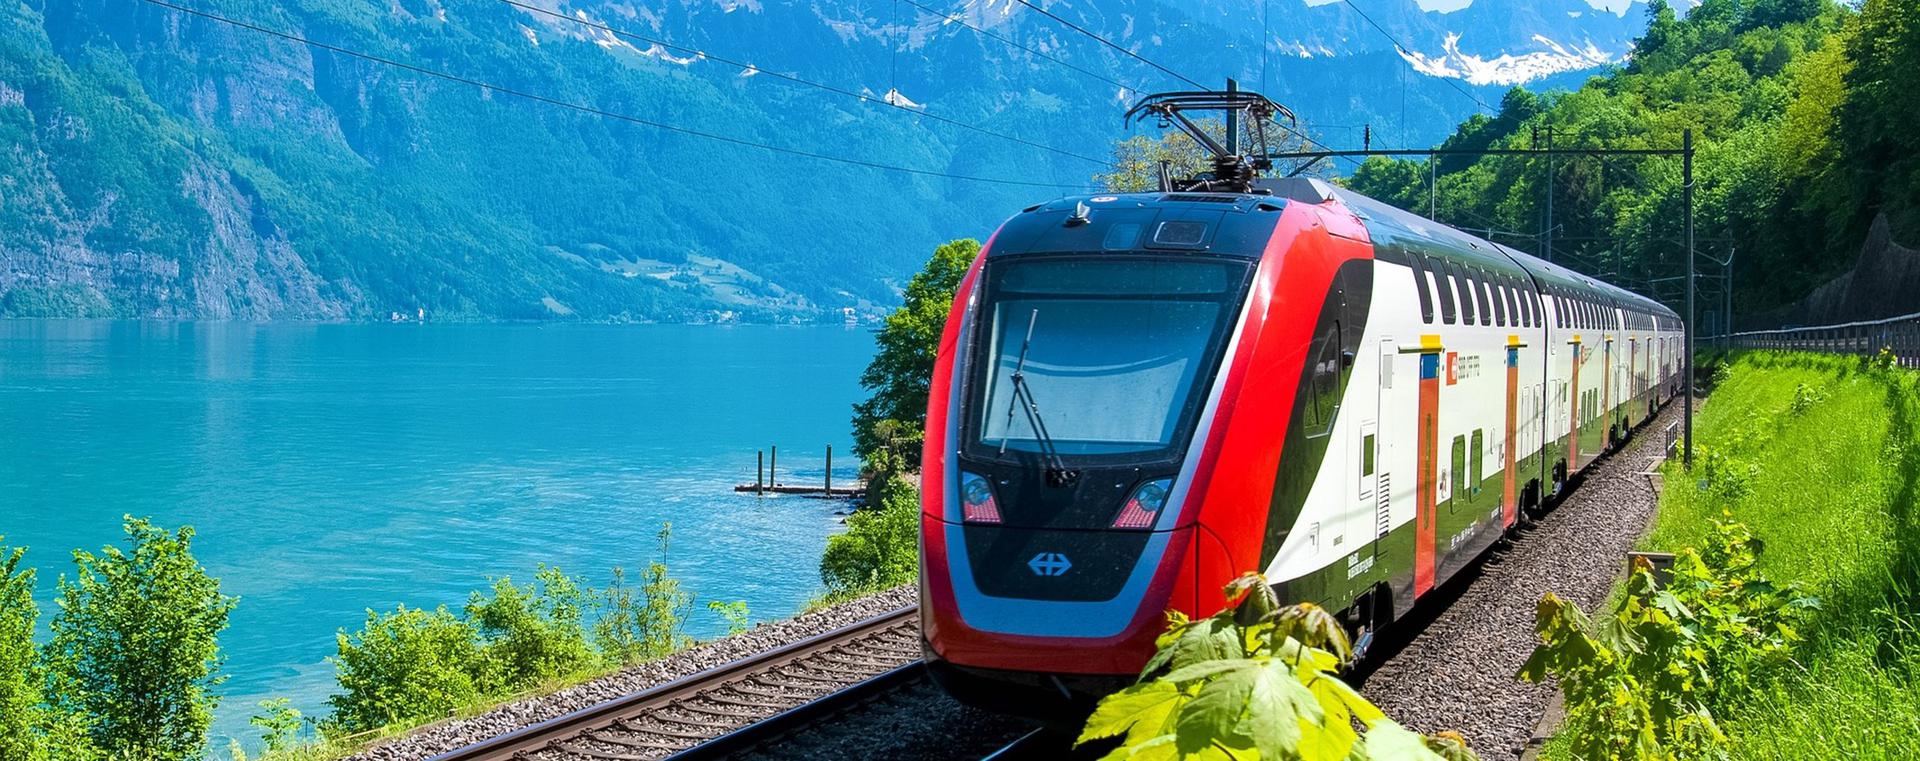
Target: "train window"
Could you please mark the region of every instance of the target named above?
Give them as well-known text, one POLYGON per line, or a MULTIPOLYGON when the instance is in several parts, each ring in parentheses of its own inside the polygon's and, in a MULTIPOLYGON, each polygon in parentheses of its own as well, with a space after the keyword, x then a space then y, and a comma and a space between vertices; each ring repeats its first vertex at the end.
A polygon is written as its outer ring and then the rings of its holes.
POLYGON ((1467 278, 1464 270, 1459 265, 1449 262, 1449 269, 1453 274, 1459 298, 1459 306, 1462 325, 1470 325, 1476 321, 1475 300, 1473 285, 1467 278))
POLYGON ((1423 323, 1431 324, 1434 319, 1434 311, 1426 269, 1420 256, 1416 255, 1410 255, 1409 260, 1423 323))
POLYGON ((1484 476, 1484 438, 1482 429, 1475 429, 1472 433, 1472 438, 1470 448, 1471 463, 1470 470, 1470 494, 1476 496, 1481 492, 1484 476))
POLYGON ((1527 327, 1541 327, 1541 309, 1539 295, 1529 287, 1523 287, 1522 296, 1527 314, 1527 327))
POLYGON ((1303 421, 1305 434, 1310 437, 1325 435, 1331 430, 1337 410, 1341 369, 1341 338, 1339 322, 1335 321, 1319 338, 1312 354, 1314 361, 1308 386, 1308 397, 1305 401, 1303 421))
POLYGON ((1441 262, 1430 262, 1430 268, 1433 274, 1439 303, 1442 321, 1447 324, 1452 324, 1456 321, 1455 313, 1456 309, 1453 288, 1449 285, 1450 277, 1441 262))
POLYGON ((1460 500, 1470 498, 1466 483, 1467 470, 1466 453, 1466 442, 1464 436, 1455 436, 1452 441, 1451 451, 1452 485, 1451 505, 1458 505, 1460 500))
POLYGON ((1485 279, 1485 273, 1481 272, 1482 277, 1477 280, 1480 318, 1480 325, 1489 325, 1493 323, 1493 310, 1491 306, 1492 297, 1489 285, 1485 279))
POLYGON ((1374 474, 1376 464, 1375 460, 1376 454, 1375 445, 1376 437, 1373 433, 1363 436, 1361 457, 1362 461, 1362 477, 1368 477, 1374 474))
POLYGON ((1500 325, 1500 327, 1507 327, 1507 304, 1513 304, 1513 296, 1507 295, 1507 283, 1496 280, 1494 284, 1494 325, 1500 325))

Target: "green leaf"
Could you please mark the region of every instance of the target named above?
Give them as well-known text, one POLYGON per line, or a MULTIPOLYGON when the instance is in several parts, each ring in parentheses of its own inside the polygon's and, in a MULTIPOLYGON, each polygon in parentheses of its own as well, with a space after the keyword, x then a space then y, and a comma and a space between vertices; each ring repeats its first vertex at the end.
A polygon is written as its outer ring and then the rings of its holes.
POLYGON ((1102 699, 1075 744, 1080 745, 1095 739, 1127 733, 1131 736, 1146 728, 1154 730, 1148 737, 1163 731, 1171 715, 1190 698, 1170 681, 1156 680, 1135 685, 1102 699))
POLYGON ((1175 737, 1169 734, 1152 738, 1140 743, 1130 743, 1117 748, 1102 757, 1101 761, 1176 761, 1181 755, 1175 744, 1175 737))
POLYGON ((1402 727, 1393 721, 1384 719, 1369 728, 1363 744, 1364 758, 1370 761, 1443 761, 1442 757, 1428 748, 1425 737, 1402 727))
POLYGON ((1164 681, 1177 684, 1195 681, 1233 670, 1257 668, 1259 664, 1253 660, 1241 658, 1225 658, 1196 663, 1176 670, 1161 678, 1164 681))
POLYGON ((1249 699, 1246 729, 1262 758, 1285 758, 1298 747, 1301 735, 1299 703, 1312 701, 1311 694, 1303 698, 1295 693, 1304 692, 1303 687, 1283 662, 1276 660, 1270 662, 1257 673, 1249 699))
POLYGON ((1222 662, 1226 668, 1215 668, 1209 673, 1217 676, 1204 684, 1195 698, 1182 707, 1176 721, 1175 733, 1179 750, 1184 754, 1197 753, 1217 742, 1226 741, 1234 737, 1241 718, 1246 712, 1255 681, 1261 670, 1258 664, 1245 660, 1222 662))

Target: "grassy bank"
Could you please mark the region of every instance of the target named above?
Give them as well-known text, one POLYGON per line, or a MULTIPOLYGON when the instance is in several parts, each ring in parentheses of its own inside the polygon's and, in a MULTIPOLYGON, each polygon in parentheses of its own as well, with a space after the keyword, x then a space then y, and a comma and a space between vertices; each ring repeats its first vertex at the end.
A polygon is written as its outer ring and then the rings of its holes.
POLYGON ((1655 551, 1702 545, 1722 511, 1748 525, 1765 546, 1759 568, 1774 581, 1799 583, 1822 601, 1798 626, 1804 639, 1793 650, 1791 662, 1747 693, 1715 707, 1734 758, 1920 758, 1920 552, 1920 376, 1907 371, 1872 367, 1855 358, 1757 352, 1734 357, 1717 375, 1719 382, 1696 420, 1697 462, 1692 474, 1669 462, 1656 523, 1642 546, 1655 551))

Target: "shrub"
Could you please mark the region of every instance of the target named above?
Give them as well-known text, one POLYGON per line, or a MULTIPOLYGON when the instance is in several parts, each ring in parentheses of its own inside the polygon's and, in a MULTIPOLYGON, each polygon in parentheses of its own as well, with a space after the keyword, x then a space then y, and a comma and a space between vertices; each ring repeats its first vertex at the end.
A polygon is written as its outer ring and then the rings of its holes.
POLYGON ((727 631, 728 635, 738 634, 748 630, 752 627, 751 613, 745 601, 722 602, 717 600, 708 602, 708 609, 720 617, 727 625, 727 631))
POLYGON ((355 733, 402 722, 441 716, 473 704, 492 692, 497 682, 488 666, 476 628, 442 607, 429 611, 402 606, 388 614, 369 611, 365 628, 351 636, 343 631, 337 635, 338 654, 330 659, 336 667, 338 684, 344 692, 328 698, 333 712, 328 726, 343 733, 355 733))
POLYGON ((475 591, 465 609, 468 619, 482 636, 484 656, 498 673, 505 689, 518 689, 585 672, 598 662, 582 625, 585 608, 592 603, 592 593, 555 567, 543 566, 536 573, 535 582, 521 587, 505 576, 494 581, 490 597, 475 591))
POLYGON ((192 528, 170 533, 142 519, 124 520, 131 551, 106 546, 99 555, 76 550, 74 579, 60 579, 60 610, 51 621, 53 636, 45 651, 54 710, 81 721, 90 744, 124 757, 167 761, 200 757, 218 696, 212 691, 224 681, 217 641, 236 600, 220 595, 218 583, 191 556, 192 528))
POLYGON ((1249 572, 1227 586, 1230 607, 1209 618, 1189 622, 1179 613, 1170 613, 1171 624, 1137 684, 1100 701, 1076 744, 1121 735, 1124 743, 1106 759, 1300 759, 1304 761, 1342 761, 1350 759, 1474 759, 1458 735, 1421 736, 1397 725, 1334 673, 1352 655, 1344 632, 1332 616, 1311 603, 1281 607, 1263 576, 1249 572), (1356 722, 1365 727, 1364 736, 1354 728, 1356 722))
POLYGON ((290 705, 290 700, 286 698, 277 698, 258 702, 258 707, 264 712, 250 717, 249 723, 260 731, 264 749, 268 754, 292 750, 302 742, 301 735, 306 723, 301 712, 290 705))
POLYGON ((1631 571, 1625 595, 1602 628, 1598 627, 1573 605, 1549 593, 1539 602, 1536 626, 1542 641, 1518 675, 1529 682, 1555 677, 1566 701, 1567 719, 1561 734, 1573 756, 1584 759, 1655 759, 1720 757, 1727 741, 1711 709, 1726 698, 1742 692, 1789 656, 1789 646, 1800 638, 1791 625, 1794 608, 1814 606, 1812 598, 1772 585, 1754 568, 1761 547, 1744 525, 1725 520, 1716 522, 1711 540, 1700 550, 1686 549, 1677 554, 1670 587, 1661 589, 1644 558, 1631 571))
POLYGON ((846 532, 829 538, 820 566, 821 578, 828 588, 828 599, 842 599, 912 582, 918 569, 919 494, 917 488, 894 472, 878 471, 869 480, 867 504, 846 519, 846 532))
MULTIPOLYGON (((594 628, 595 638, 603 657, 616 664, 629 664, 663 657, 691 644, 692 638, 684 634, 685 620, 693 605, 693 595, 682 588, 679 581, 668 576, 667 566, 658 559, 648 564, 641 587, 636 591, 625 583, 624 569, 615 567, 611 584, 601 595, 602 613, 594 628)), ((664 524, 657 535, 660 555, 665 556, 671 535, 671 524, 664 524)))

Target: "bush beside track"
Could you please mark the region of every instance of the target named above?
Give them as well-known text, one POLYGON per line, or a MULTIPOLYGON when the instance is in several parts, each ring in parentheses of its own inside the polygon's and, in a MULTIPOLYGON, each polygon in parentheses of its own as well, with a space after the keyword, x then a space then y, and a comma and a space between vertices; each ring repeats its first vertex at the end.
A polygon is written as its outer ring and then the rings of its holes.
MULTIPOLYGON (((1710 706, 1733 758, 1920 758, 1920 374, 1853 357, 1750 352, 1719 360, 1714 391, 1698 416, 1695 469, 1689 474, 1676 460, 1664 466, 1665 485, 1653 529, 1640 547, 1657 552, 1704 546, 1714 539, 1714 523, 1724 515, 1745 524, 1764 545, 1756 570, 1776 582, 1797 585, 1822 601, 1796 621, 1800 636, 1783 666, 1757 676, 1752 688, 1716 699, 1710 706)), ((1548 757, 1571 757, 1563 738, 1547 748, 1548 757)))

